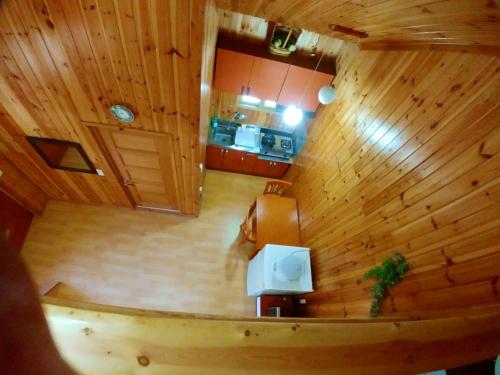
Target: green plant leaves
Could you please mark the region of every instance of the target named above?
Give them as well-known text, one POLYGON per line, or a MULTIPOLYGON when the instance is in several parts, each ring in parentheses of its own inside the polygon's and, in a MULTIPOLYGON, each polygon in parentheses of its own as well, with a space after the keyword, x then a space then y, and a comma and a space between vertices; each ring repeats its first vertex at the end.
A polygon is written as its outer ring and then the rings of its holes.
POLYGON ((400 282, 409 268, 409 264, 407 262, 405 257, 399 253, 395 253, 393 257, 385 259, 380 266, 370 269, 363 277, 365 280, 372 277, 377 280, 371 289, 371 293, 374 298, 371 305, 370 312, 370 317, 375 317, 379 315, 381 306, 387 292, 387 289, 396 285, 400 282))

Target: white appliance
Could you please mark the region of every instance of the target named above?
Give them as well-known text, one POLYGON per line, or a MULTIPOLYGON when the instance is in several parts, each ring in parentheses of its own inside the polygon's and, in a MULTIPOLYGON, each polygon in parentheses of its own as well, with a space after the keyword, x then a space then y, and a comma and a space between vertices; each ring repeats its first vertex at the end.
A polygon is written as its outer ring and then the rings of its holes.
POLYGON ((235 138, 235 145, 248 148, 255 148, 258 144, 259 132, 256 127, 249 126, 245 125, 241 125, 241 126, 237 128, 235 138))
POLYGON ((249 296, 292 294, 301 294, 313 291, 309 248, 268 244, 249 262, 247 276, 247 293, 249 296))

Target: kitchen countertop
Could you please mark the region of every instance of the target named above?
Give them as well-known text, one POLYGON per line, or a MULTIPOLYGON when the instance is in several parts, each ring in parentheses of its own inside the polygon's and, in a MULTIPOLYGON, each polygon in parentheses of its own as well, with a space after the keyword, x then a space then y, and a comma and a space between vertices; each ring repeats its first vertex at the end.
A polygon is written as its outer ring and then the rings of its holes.
MULTIPOLYGON (((214 129, 215 126, 220 126, 236 133, 236 129, 242 126, 242 124, 213 118, 211 122, 208 144, 213 145, 227 149, 231 149, 251 153, 258 154, 258 158, 264 160, 274 161, 292 164, 294 160, 293 155, 288 158, 277 157, 266 155, 263 152, 259 142, 257 147, 252 148, 248 147, 238 146, 234 144, 230 145, 215 141, 214 138, 215 134, 214 129)), ((256 128, 259 132, 264 128, 266 132, 278 135, 285 134, 290 137, 295 141, 293 134, 291 133, 259 126, 255 125, 246 125, 244 126, 256 128)))

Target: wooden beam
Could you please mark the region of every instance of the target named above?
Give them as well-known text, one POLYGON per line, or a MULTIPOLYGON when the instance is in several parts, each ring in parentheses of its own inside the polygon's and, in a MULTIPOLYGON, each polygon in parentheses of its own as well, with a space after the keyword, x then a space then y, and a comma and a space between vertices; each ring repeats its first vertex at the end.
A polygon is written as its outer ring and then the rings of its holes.
POLYGON ((165 313, 77 303, 58 305, 56 300, 46 298, 44 308, 52 334, 63 355, 77 371, 90 374, 122 374, 140 372, 144 374, 162 373, 279 374, 390 374, 415 373, 459 366, 495 356, 500 350, 500 314, 448 319, 399 322, 347 322, 323 319, 285 319, 229 318, 188 314, 165 313))

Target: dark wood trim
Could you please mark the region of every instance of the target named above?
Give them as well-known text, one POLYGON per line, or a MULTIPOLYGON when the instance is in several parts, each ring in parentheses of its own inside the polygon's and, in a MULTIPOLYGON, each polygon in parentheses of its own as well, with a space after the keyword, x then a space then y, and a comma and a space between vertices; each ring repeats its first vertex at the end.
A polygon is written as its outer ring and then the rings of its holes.
POLYGON ((26 136, 27 140, 47 164, 50 168, 57 169, 68 171, 85 173, 94 174, 98 174, 95 167, 87 155, 82 146, 78 143, 69 141, 35 137, 30 136, 26 136), (67 167, 55 164, 49 159, 45 153, 38 145, 43 143, 50 144, 56 144, 60 145, 69 146, 76 148, 82 157, 89 168, 89 170, 67 167))
MULTIPOLYGON (((238 38, 224 32, 220 32, 217 42, 217 48, 221 48, 250 55, 259 57, 309 69, 314 70, 320 58, 320 54, 316 54, 315 56, 309 56, 301 55, 298 51, 287 57, 284 57, 271 54, 268 50, 268 44, 264 41, 259 42, 246 39, 238 38)), ((317 69, 320 72, 336 75, 336 61, 334 57, 327 56, 325 55, 322 60, 317 69)))
POLYGON ((329 27, 331 31, 341 33, 347 35, 348 35, 359 38, 364 38, 369 37, 367 33, 343 26, 335 24, 330 24, 329 27))

